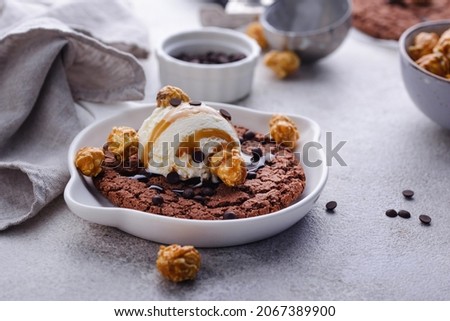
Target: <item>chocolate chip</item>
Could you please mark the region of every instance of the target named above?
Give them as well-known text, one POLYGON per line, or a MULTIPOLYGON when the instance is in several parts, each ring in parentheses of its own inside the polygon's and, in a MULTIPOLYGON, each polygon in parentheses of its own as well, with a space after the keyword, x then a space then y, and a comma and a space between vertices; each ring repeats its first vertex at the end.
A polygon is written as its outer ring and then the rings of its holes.
POLYGON ((195 150, 193 154, 192 153, 192 158, 194 162, 199 163, 203 162, 205 158, 205 157, 204 153, 200 150, 195 150))
POLYGON ((223 219, 226 220, 233 219, 237 219, 237 215, 233 212, 229 211, 227 213, 226 211, 223 215, 223 219))
POLYGON ((199 106, 203 103, 201 101, 193 100, 194 101, 190 101, 189 104, 193 106, 199 106))
POLYGON ((149 177, 145 175, 139 174, 136 175, 129 178, 134 179, 140 182, 147 182, 149 179, 149 177))
POLYGON ((231 121, 232 118, 230 113, 227 111, 223 109, 220 109, 219 111, 223 118, 224 118, 229 121, 231 121))
POLYGON ((182 196, 187 199, 191 199, 194 198, 195 194, 193 189, 192 188, 188 188, 183 191, 182 196))
POLYGON ((397 211, 393 209, 390 209, 385 212, 386 216, 390 217, 392 218, 397 216, 398 215, 397 211))
POLYGON ((410 218, 411 216, 410 212, 405 210, 399 210, 398 212, 398 216, 402 217, 403 218, 410 218))
POLYGON ((168 174, 166 178, 169 183, 171 184, 175 184, 179 182, 180 180, 179 174, 177 172, 173 171, 168 174))
POLYGON ((251 160, 256 163, 259 162, 260 158, 263 156, 263 152, 261 148, 257 147, 259 148, 256 148, 252 149, 252 155, 253 155, 251 160))
POLYGON ((253 154, 252 159, 251 157, 251 162, 254 163, 258 163, 260 159, 260 156, 257 154, 253 154))
POLYGON ((172 98, 172 100, 171 98, 169 102, 172 106, 176 107, 180 105, 182 101, 180 100, 182 99, 176 98, 172 98))
POLYGON ((263 152, 261 148, 257 147, 259 148, 256 148, 252 149, 252 153, 255 154, 256 154, 260 157, 264 156, 263 155, 263 152))
POLYGON ((199 195, 195 195, 193 198, 194 200, 202 204, 203 204, 205 200, 203 196, 199 195))
POLYGON ((152 197, 152 203, 155 205, 160 205, 164 203, 164 201, 163 197, 159 195, 156 195, 152 197))
POLYGON ((277 144, 276 143, 276 141, 272 138, 270 134, 266 134, 264 137, 264 141, 267 143, 277 144))
POLYGON ((117 167, 120 163, 120 161, 113 157, 105 157, 105 158, 102 164, 103 166, 111 168, 117 167))
POLYGON ((422 223, 427 225, 431 223, 431 217, 427 215, 421 215, 420 214, 419 219, 422 223))
POLYGON ((403 196, 408 199, 411 199, 414 195, 414 191, 410 190, 406 190, 402 191, 403 196))
POLYGON ((406 3, 405 5, 404 0, 387 0, 388 5, 389 4, 398 5, 402 7, 406 7, 406 3))
POLYGON ((202 195, 206 196, 210 196, 214 195, 214 190, 210 187, 203 187, 201 190, 202 195))
POLYGON ((256 172, 247 172, 247 174, 246 178, 249 179, 255 179, 257 176, 256 172))
POLYGON ((163 187, 162 187, 158 185, 153 184, 151 185, 147 188, 152 189, 159 191, 160 192, 164 192, 164 191, 163 187))
POLYGON ((333 211, 337 206, 337 202, 335 201, 331 201, 327 203, 326 204, 326 209, 329 211, 333 211))
POLYGON ((172 192, 177 193, 175 194, 181 195, 185 192, 184 191, 183 189, 173 189, 172 192))
POLYGON ((255 133, 249 130, 245 132, 243 136, 244 140, 253 140, 255 137, 255 133))

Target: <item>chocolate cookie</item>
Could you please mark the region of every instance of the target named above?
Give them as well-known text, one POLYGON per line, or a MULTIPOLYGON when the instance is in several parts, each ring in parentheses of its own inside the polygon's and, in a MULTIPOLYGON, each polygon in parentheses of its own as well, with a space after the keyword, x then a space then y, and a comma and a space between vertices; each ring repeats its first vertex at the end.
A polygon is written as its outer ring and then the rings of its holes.
POLYGON ((111 166, 112 162, 105 162, 104 172, 93 179, 94 183, 98 190, 116 206, 138 210, 167 216, 190 219, 213 220, 229 219, 250 217, 262 215, 277 211, 288 206, 300 197, 305 187, 305 175, 302 167, 292 152, 276 145, 265 138, 263 134, 253 133, 242 127, 236 127, 242 142, 242 149, 244 153, 254 156, 253 164, 257 164, 260 157, 259 166, 249 167, 248 177, 244 184, 234 187, 228 187, 221 183, 205 182, 199 187, 199 180, 194 179, 184 182, 169 182, 164 176, 148 174, 140 165, 135 155, 125 164, 111 166), (265 159, 263 155, 270 151, 272 157, 265 159))
POLYGON ((373 0, 369 1, 365 0, 353 0, 353 26, 363 32, 376 38, 392 40, 398 40, 403 32, 408 28, 420 22, 444 19, 450 19, 450 0, 430 0, 428 5, 415 5, 413 0, 373 0))

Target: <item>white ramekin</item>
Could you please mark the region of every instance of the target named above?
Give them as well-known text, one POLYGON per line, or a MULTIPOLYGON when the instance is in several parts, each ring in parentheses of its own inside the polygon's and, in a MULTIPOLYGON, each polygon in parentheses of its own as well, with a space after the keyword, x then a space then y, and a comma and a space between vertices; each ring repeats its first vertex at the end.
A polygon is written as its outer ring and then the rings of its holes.
POLYGON ((252 87, 254 71, 260 52, 260 48, 254 40, 241 32, 223 28, 204 28, 177 33, 168 37, 159 44, 156 50, 156 54, 159 64, 159 71, 161 86, 168 85, 176 86, 184 90, 192 99, 219 102, 234 102, 248 95, 252 87), (226 53, 241 53, 247 55, 244 59, 234 62, 222 64, 202 64, 183 61, 172 57, 182 52, 191 53, 205 53, 209 51, 218 51, 226 53))

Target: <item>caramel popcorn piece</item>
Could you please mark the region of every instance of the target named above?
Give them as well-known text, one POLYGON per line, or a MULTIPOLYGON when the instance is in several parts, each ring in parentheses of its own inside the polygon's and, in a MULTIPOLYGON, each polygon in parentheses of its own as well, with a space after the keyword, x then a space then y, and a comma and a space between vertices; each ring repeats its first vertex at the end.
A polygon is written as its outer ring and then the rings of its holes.
POLYGON ((138 133, 131 127, 122 126, 120 127, 113 127, 113 128, 108 137, 107 140, 108 151, 112 152, 119 160, 126 159, 131 155, 136 153, 138 149, 139 141, 138 133))
POLYGON ((446 39, 450 39, 450 28, 448 29, 442 33, 439 39, 439 43, 440 43, 446 40, 446 39))
POLYGON ((416 62, 419 66, 430 72, 439 76, 444 77, 450 72, 450 62, 442 53, 438 52, 433 53, 429 54, 422 57, 418 60, 416 62))
POLYGON ((84 147, 79 149, 76 155, 75 160, 75 166, 86 176, 96 177, 102 170, 101 166, 105 158, 103 150, 99 148, 91 147, 84 147))
POLYGON ((281 144, 286 147, 290 149, 294 149, 300 136, 299 132, 294 122, 286 116, 277 114, 272 117, 269 123, 271 137, 275 140, 277 144, 281 144))
POLYGON ((450 59, 450 36, 449 38, 445 38, 439 41, 439 42, 434 48, 434 52, 438 52, 443 54, 449 61, 450 59))
POLYGON ((156 263, 157 268, 164 277, 174 282, 179 282, 196 279, 195 278, 200 268, 201 260, 200 253, 192 246, 181 246, 177 244, 173 244, 169 246, 160 246, 156 263))
POLYGON ((420 32, 415 38, 414 45, 409 47, 409 52, 412 59, 416 60, 425 55, 433 52, 433 48, 435 47, 439 40, 439 36, 435 33, 420 32))
POLYGON ((281 79, 285 78, 298 70, 300 66, 301 62, 299 57, 292 51, 282 51, 272 50, 265 55, 264 60, 265 65, 273 70, 278 78, 281 79))
POLYGON ((210 157, 210 166, 212 173, 219 177, 222 180, 224 184, 231 187, 239 185, 244 183, 247 175, 247 170, 244 159, 241 157, 240 153, 239 148, 233 148, 231 151, 223 150, 217 153, 210 157))
POLYGON ((189 102, 190 100, 189 96, 182 90, 180 88, 173 86, 168 85, 160 89, 160 90, 157 94, 157 107, 167 107, 171 105, 170 101, 173 99, 178 99, 182 102, 189 102))
POLYGON ((262 25, 258 22, 256 21, 251 23, 247 26, 246 33, 247 35, 255 40, 261 48, 262 49, 266 49, 268 46, 268 44, 264 34, 264 31, 262 25))

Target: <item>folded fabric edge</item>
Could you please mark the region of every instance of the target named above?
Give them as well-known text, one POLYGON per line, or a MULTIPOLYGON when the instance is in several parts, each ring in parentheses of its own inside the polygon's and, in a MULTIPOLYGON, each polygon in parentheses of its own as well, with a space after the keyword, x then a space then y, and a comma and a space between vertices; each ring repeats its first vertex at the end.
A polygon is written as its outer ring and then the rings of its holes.
MULTIPOLYGON (((19 164, 9 163, 0 163, 0 169, 8 169, 20 172, 27 177, 32 186, 33 192, 33 198, 30 205, 28 206, 29 210, 25 212, 16 218, 0 218, 0 231, 5 230, 13 226, 18 225, 39 213, 40 211, 46 204, 45 202, 40 203, 37 196, 38 188, 37 184, 32 178, 30 173, 29 173, 23 168, 19 164)), ((48 200, 48 202, 52 201, 54 198, 48 200)))

